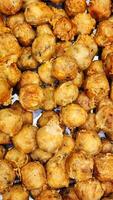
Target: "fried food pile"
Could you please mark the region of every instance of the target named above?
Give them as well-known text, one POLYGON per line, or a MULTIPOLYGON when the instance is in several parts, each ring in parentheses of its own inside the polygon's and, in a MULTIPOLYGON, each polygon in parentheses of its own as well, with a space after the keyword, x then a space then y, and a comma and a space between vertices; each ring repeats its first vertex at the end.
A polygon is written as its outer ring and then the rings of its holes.
POLYGON ((29 196, 36 200, 113 200, 113 14, 113 0, 52 0, 48 1, 40 0, 0 0, 0 193, 4 200, 29 200, 29 196), (35 117, 40 110, 40 116, 35 117))

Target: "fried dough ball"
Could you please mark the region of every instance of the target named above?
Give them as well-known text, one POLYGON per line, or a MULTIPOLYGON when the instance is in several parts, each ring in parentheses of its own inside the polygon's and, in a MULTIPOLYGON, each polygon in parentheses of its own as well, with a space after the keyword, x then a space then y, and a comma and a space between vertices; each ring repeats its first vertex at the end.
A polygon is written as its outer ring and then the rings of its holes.
POLYGON ((22 168, 21 171, 22 178, 22 182, 28 190, 31 190, 40 188, 44 185, 46 184, 46 177, 45 170, 43 166, 43 165, 40 164, 40 162, 30 162, 22 168))
POLYGON ((109 53, 105 61, 105 65, 104 69, 107 76, 109 77, 113 77, 113 53, 110 54, 109 53))
POLYGON ((113 107, 112 105, 106 106, 108 105, 101 107, 96 114, 96 124, 98 129, 101 130, 105 131, 105 132, 110 139, 113 140, 113 107))
POLYGON ((28 71, 23 72, 21 76, 21 78, 18 85, 19 85, 19 88, 21 88, 25 86, 26 85, 33 84, 37 84, 38 86, 40 81, 39 78, 38 73, 28 70, 28 71))
POLYGON ((6 106, 12 103, 11 102, 12 89, 8 82, 6 78, 4 78, 0 77, 0 105, 2 105, 6 106))
POLYGON ((58 20, 62 18, 63 17, 69 18, 68 17, 64 9, 60 8, 52 7, 51 8, 53 12, 53 15, 51 20, 50 23, 52 26, 54 28, 58 20))
POLYGON ((4 158, 6 151, 7 150, 3 147, 5 146, 0 145, 0 160, 4 158))
POLYGON ((80 106, 77 104, 72 104, 68 105, 62 108, 61 115, 61 120, 65 126, 69 126, 67 127, 72 128, 78 127, 82 125, 86 122, 87 118, 87 116, 88 116, 86 111, 80 106))
POLYGON ((97 61, 93 61, 90 66, 89 66, 87 70, 87 74, 88 76, 99 73, 104 73, 103 64, 101 60, 95 60, 97 61))
POLYGON ((10 187, 13 183, 15 179, 15 173, 10 163, 7 162, 9 161, 4 160, 0 160, 0 192, 3 193, 6 189, 7 191, 8 187, 10 187))
POLYGON ((73 80, 73 84, 77 86, 79 89, 81 87, 84 79, 84 75, 83 72, 78 70, 78 72, 76 76, 73 80))
POLYGON ((102 198, 104 192, 102 188, 101 184, 98 180, 94 179, 90 179, 86 181, 78 182, 75 186, 75 191, 79 199, 80 198, 82 200, 97 200, 101 199, 101 196, 102 198))
POLYGON ((60 40, 65 41, 72 40, 77 33, 77 30, 75 24, 67 18, 65 17, 63 17, 59 19, 56 23, 54 29, 53 27, 53 31, 57 38, 62 39, 60 40))
POLYGON ((72 152, 69 156, 66 161, 66 166, 67 172, 70 178, 72 179, 76 179, 77 183, 79 181, 89 180, 88 179, 92 178, 93 168, 93 164, 94 166, 93 160, 89 155, 84 152, 72 152))
POLYGON ((53 35, 53 33, 51 27, 50 28, 49 24, 44 24, 37 26, 37 31, 36 29, 37 35, 37 36, 40 35, 45 34, 49 34, 53 35))
POLYGON ((62 200, 62 198, 60 194, 55 190, 46 190, 42 191, 40 195, 35 199, 38 200, 51 200, 49 199, 54 200, 62 200))
POLYGON ((113 104, 113 82, 112 80, 111 86, 110 97, 112 101, 113 104))
POLYGON ((73 188, 66 188, 66 192, 65 190, 63 196, 62 194, 63 200, 79 200, 75 192, 75 189, 73 188))
POLYGON ((96 117, 95 113, 90 113, 89 112, 88 117, 86 121, 80 128, 84 129, 89 130, 97 131, 96 122, 95 116, 96 117))
POLYGON ((44 99, 44 96, 42 88, 40 87, 36 84, 30 84, 26 85, 20 89, 20 93, 19 96, 20 102, 22 106, 25 110, 36 110, 42 106, 42 103, 44 99))
POLYGON ((23 153, 24 152, 21 152, 14 148, 10 149, 7 153, 6 152, 5 159, 11 163, 14 168, 20 168, 27 164, 28 162, 28 155, 23 153))
POLYGON ((102 187, 104 191, 104 196, 107 196, 111 193, 113 193, 113 183, 109 182, 102 182, 102 187))
POLYGON ((48 87, 43 89, 44 99, 42 106, 43 109, 46 110, 51 110, 55 108, 56 104, 54 98, 54 88, 52 87, 48 87))
POLYGON ((108 97, 104 98, 99 102, 98 111, 101 107, 106 106, 110 106, 108 105, 112 106, 113 104, 112 100, 108 97))
POLYGON ((97 28, 96 34, 95 36, 95 40, 98 46, 103 47, 104 47, 111 44, 113 41, 113 22, 109 20, 103 20, 105 21, 100 22, 97 28))
POLYGON ((80 13, 76 15, 72 20, 72 22, 76 25, 77 29, 77 33, 80 34, 90 34, 95 27, 96 26, 96 22, 94 18, 93 19, 89 13, 80 13))
POLYGON ((66 0, 65 3, 65 9, 68 15, 72 17, 73 16, 74 16, 79 13, 83 13, 86 9, 86 1, 84 0, 66 0))
POLYGON ((95 155, 99 153, 101 151, 102 145, 101 140, 96 131, 86 130, 82 130, 78 132, 77 135, 76 139, 75 148, 79 150, 82 150, 91 155, 95 155))
POLYGON ((51 0, 51 2, 57 4, 62 3, 66 0, 51 0))
POLYGON ((38 148, 34 150, 31 154, 31 158, 35 161, 40 161, 41 163, 45 163, 52 157, 52 153, 47 152, 42 150, 38 148))
POLYGON ((79 94, 76 102, 82 107, 84 108, 85 111, 86 109, 87 113, 89 111, 94 107, 91 101, 88 96, 87 96, 85 92, 80 92, 79 94))
POLYGON ((32 25, 40 25, 46 23, 50 21, 53 15, 53 12, 49 6, 47 6, 44 2, 36 1, 38 2, 34 2, 27 5, 25 11, 25 18, 28 23, 32 25))
POLYGON ((17 38, 21 45, 26 46, 27 46, 31 45, 33 40, 34 40, 35 36, 35 32, 32 28, 32 26, 31 26, 25 22, 21 23, 19 23, 14 26, 13 31, 14 34, 16 38, 17 38))
POLYGON ((13 141, 14 145, 17 150, 22 152, 25 153, 29 153, 33 151, 34 151, 34 150, 36 147, 36 138, 37 128, 31 125, 24 125, 22 128, 14 138, 13 136, 13 141))
POLYGON ((32 44, 32 51, 34 58, 38 61, 36 62, 42 63, 47 61, 54 55, 56 42, 55 39, 55 37, 51 34, 42 34, 38 36, 37 36, 32 44))
POLYGON ((24 15, 21 11, 20 13, 18 13, 14 15, 8 17, 6 23, 9 28, 13 29, 16 24, 24 23, 25 20, 24 15))
POLYGON ((78 72, 77 67, 78 67, 76 63, 75 59, 74 59, 69 56, 64 55, 66 56, 61 56, 57 58, 53 61, 52 74, 52 76, 59 80, 60 81, 66 80, 70 80, 74 79, 77 75, 77 70, 78 72))
POLYGON ((37 62, 32 55, 32 48, 30 47, 25 47, 27 48, 22 48, 22 53, 20 57, 19 58, 18 62, 16 63, 18 63, 18 67, 23 70, 31 69, 29 70, 36 69, 38 65, 38 63, 37 62))
POLYGON ((12 137, 13 136, 17 134, 20 130, 23 124, 23 121, 20 113, 10 108, 4 108, 6 109, 1 109, 0 112, 0 131, 5 132, 3 133, 7 134, 12 137))
POLYGON ((104 64, 106 60, 106 59, 109 54, 113 53, 113 43, 112 43, 109 45, 105 46, 102 50, 101 58, 103 62, 104 64))
POLYGON ((99 21, 109 18, 111 14, 111 0, 91 0, 89 6, 89 12, 93 18, 94 18, 99 21))
POLYGON ((71 103, 76 100, 76 99, 78 95, 78 90, 77 86, 75 86, 71 81, 67 81, 69 82, 66 82, 62 84, 58 87, 56 89, 54 93, 54 99, 56 104, 60 106, 66 106, 66 105, 71 103))
POLYGON ((113 182, 113 175, 112 177, 113 171, 113 167, 112 169, 113 163, 113 154, 111 153, 108 153, 104 154, 99 154, 95 157, 94 161, 95 165, 94 171, 95 169, 95 178, 96 176, 98 180, 102 181, 102 182, 106 181, 110 182, 109 181, 113 182))
POLYGON ((3 199, 6 200, 16 200, 14 199, 21 200, 28 200, 29 198, 29 194, 26 190, 25 188, 24 188, 20 185, 15 185, 13 186, 7 191, 3 194, 3 199))
POLYGON ((52 67, 52 62, 48 61, 46 62, 41 65, 40 66, 38 69, 38 73, 40 78, 44 83, 52 85, 54 82, 55 81, 53 77, 52 76, 52 69, 53 65, 52 67))
POLYGON ((113 153, 113 145, 108 139, 104 139, 103 141, 102 139, 102 147, 101 152, 104 153, 113 153))
POLYGON ((4 34, 0 34, 0 63, 2 63, 6 61, 10 63, 14 63, 14 62, 16 63, 21 53, 21 49, 16 39, 13 34, 9 33, 2 33, 4 34))
POLYGON ((38 129, 36 137, 37 143, 40 149, 44 150, 45 151, 50 153, 54 153, 61 147, 63 140, 63 131, 59 125, 58 119, 55 118, 57 117, 53 118, 44 126, 39 129, 38 129))
POLYGON ((55 119, 56 117, 56 120, 59 120, 59 118, 57 114, 53 111, 47 111, 43 112, 37 123, 37 125, 39 125, 41 127, 46 126, 44 125, 48 125, 47 124, 53 117, 55 119))
POLYGON ((104 98, 108 96, 110 88, 109 85, 109 83, 105 75, 101 73, 100 74, 96 73, 98 74, 95 74, 88 76, 84 84, 84 88, 87 95, 92 101, 94 101, 95 104, 97 104, 104 98))
POLYGON ((14 15, 15 14, 22 8, 23 0, 7 0, 9 1, 6 0, 2 1, 4 0, 0 0, 0 12, 6 15, 14 15))
POLYGON ((10 136, 9 135, 4 133, 0 131, 0 144, 5 145, 5 144, 9 144, 10 142, 10 136))
POLYGON ((70 41, 63 41, 65 42, 59 41, 61 42, 57 42, 56 46, 56 50, 55 53, 56 57, 58 57, 64 55, 66 51, 72 44, 70 41))

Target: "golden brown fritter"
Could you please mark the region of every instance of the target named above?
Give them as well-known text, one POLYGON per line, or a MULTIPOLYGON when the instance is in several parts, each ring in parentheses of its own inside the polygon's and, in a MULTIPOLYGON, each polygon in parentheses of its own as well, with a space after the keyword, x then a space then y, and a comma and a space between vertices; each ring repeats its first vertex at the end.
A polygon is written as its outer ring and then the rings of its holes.
POLYGON ((79 13, 83 13, 86 9, 86 1, 84 0, 66 0, 65 3, 65 9, 68 15, 72 17, 73 16, 74 16, 79 13))
POLYGON ((6 15, 14 15, 15 14, 22 8, 23 0, 7 0, 9 1, 5 0, 0 0, 0 12, 6 15))

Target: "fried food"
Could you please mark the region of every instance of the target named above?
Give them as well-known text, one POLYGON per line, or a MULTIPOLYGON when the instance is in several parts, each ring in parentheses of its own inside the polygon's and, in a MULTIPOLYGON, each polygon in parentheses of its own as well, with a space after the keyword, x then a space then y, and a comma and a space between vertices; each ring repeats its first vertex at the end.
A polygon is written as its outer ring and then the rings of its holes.
POLYGON ((65 3, 65 9, 68 15, 72 17, 73 16, 74 16, 79 13, 83 13, 86 9, 86 1, 84 0, 66 0, 65 3))
POLYGON ((58 114, 53 111, 46 111, 44 112, 43 112, 41 116, 37 122, 37 124, 39 127, 43 127, 43 126, 47 125, 48 122, 53 118, 59 121, 59 116, 57 115, 58 114))
POLYGON ((52 87, 48 87, 43 89, 44 98, 43 102, 42 107, 44 110, 52 110, 56 107, 56 103, 54 99, 54 88, 52 87))
POLYGON ((18 13, 14 15, 8 17, 6 21, 7 26, 12 29, 14 28, 16 24, 20 24, 24 23, 25 19, 24 17, 24 13, 20 12, 21 13, 18 13))
POLYGON ((41 149, 38 148, 36 149, 31 153, 31 157, 33 160, 34 161, 40 161, 41 163, 45 163, 52 157, 52 153, 47 152, 41 149))
POLYGON ((54 200, 62 200, 62 198, 60 194, 55 190, 46 190, 42 191, 38 197, 37 196, 36 200, 51 200, 49 199, 54 200))
POLYGON ((1 0, 0 1, 0 12, 6 15, 13 15, 17 13, 22 7, 23 3, 23 0, 7 0, 9 1, 5 0, 3 1, 1 0))

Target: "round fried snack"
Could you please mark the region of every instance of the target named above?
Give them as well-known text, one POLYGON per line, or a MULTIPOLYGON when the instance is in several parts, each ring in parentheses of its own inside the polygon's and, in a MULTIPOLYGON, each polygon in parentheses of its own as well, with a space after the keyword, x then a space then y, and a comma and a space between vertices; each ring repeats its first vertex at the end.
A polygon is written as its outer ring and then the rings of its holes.
POLYGON ((40 87, 36 84, 28 84, 30 85, 26 85, 20 89, 20 92, 19 96, 20 102, 22 106, 25 110, 36 110, 42 106, 42 103, 44 99, 44 96, 42 88, 40 87))
POLYGON ((84 152, 80 151, 81 152, 72 152, 69 156, 66 161, 66 169, 68 174, 71 179, 75 179, 77 182, 80 181, 84 181, 89 179, 92 178, 93 168, 93 164, 94 166, 93 160, 89 155, 84 152))
POLYGON ((63 140, 63 131, 59 125, 58 119, 55 118, 57 117, 53 118, 44 126, 39 129, 38 129, 36 137, 37 143, 40 149, 44 150, 45 151, 50 153, 54 153, 61 147, 63 140))
POLYGON ((99 154, 95 157, 94 162, 95 164, 94 171, 95 169, 94 173, 96 178, 97 176, 97 179, 104 182, 104 181, 108 181, 109 183, 109 181, 113 182, 113 174, 112 176, 113 172, 113 167, 112 169, 113 163, 113 154, 111 153, 107 153, 105 154, 99 154))
POLYGON ((2 105, 6 106, 10 104, 11 104, 11 99, 12 91, 11 87, 8 82, 6 78, 4 78, 0 77, 0 105, 2 105))
POLYGON ((95 120, 96 114, 94 113, 90 113, 89 112, 88 117, 86 121, 80 128, 92 131, 97 131, 98 130, 96 126, 96 118, 95 120))
POLYGON ((4 158, 6 151, 7 150, 3 147, 5 146, 0 145, 0 160, 4 158))
POLYGON ((76 26, 78 35, 79 34, 90 34, 95 27, 96 26, 96 22, 94 18, 93 19, 89 13, 80 13, 76 15, 72 20, 72 21, 76 26))
POLYGON ((53 111, 45 111, 45 113, 44 111, 39 119, 38 118, 37 124, 39 127, 43 127, 43 126, 47 125, 48 122, 53 118, 59 121, 59 116, 53 111))
POLYGON ((23 122, 20 112, 14 111, 14 110, 10 108, 5 108, 7 109, 1 109, 0 112, 0 131, 1 131, 11 136, 11 137, 17 134, 20 130, 23 124, 23 122))
POLYGON ((78 70, 78 72, 76 76, 73 80, 73 84, 77 86, 79 89, 81 87, 84 79, 84 75, 82 71, 78 70))
POLYGON ((48 87, 43 89, 44 99, 42 106, 43 109, 46 110, 51 110, 55 108, 56 106, 56 104, 54 98, 54 93, 55 89, 52 87, 48 87))
POLYGON ((104 192, 102 188, 101 184, 98 180, 94 179, 90 179, 86 181, 78 182, 75 186, 75 191, 79 199, 80 198, 82 200, 97 200, 101 199, 101 196, 102 198, 104 192))
POLYGON ((13 141, 15 148, 18 148, 16 149, 24 153, 29 153, 33 151, 34 151, 34 150, 36 147, 36 136, 37 128, 31 125, 24 125, 23 127, 18 133, 14 138, 13 136, 13 141))
POLYGON ((112 43, 109 45, 105 46, 102 50, 101 58, 103 62, 104 64, 108 55, 113 53, 113 43, 112 43))
POLYGON ((19 13, 18 13, 14 15, 8 17, 6 21, 7 26, 11 29, 13 29, 17 23, 18 24, 23 23, 25 20, 24 15, 25 14, 21 12, 19 13))
POLYGON ((51 34, 42 34, 38 36, 37 36, 32 44, 32 51, 34 58, 38 61, 36 62, 42 63, 47 61, 54 55, 55 49, 55 43, 56 45, 55 37, 51 34))
POLYGON ((46 177, 45 170, 43 166, 43 165, 40 164, 40 162, 29 162, 28 164, 24 166, 21 170, 22 180, 22 182, 28 190, 38 189, 39 188, 46 184, 46 177))
POLYGON ((107 76, 109 77, 113 77, 113 53, 112 53, 108 54, 108 55, 105 61, 105 65, 104 69, 107 76))
POLYGON ((94 18, 98 21, 99 21, 109 18, 111 14, 111 0, 91 0, 89 6, 89 12, 93 18, 94 18))
POLYGON ((94 60, 88 68, 87 71, 87 75, 90 76, 95 74, 99 74, 103 73, 104 75, 104 69, 103 64, 101 60, 95 60, 95 62, 94 60))
POLYGON ((11 165, 12 164, 7 163, 9 162, 5 160, 0 160, 0 192, 2 193, 6 190, 12 185, 13 185, 13 183, 15 179, 15 173, 11 165))
POLYGON ((1 131, 0 132, 0 144, 5 145, 5 144, 9 144, 10 142, 10 136, 8 134, 4 133, 1 131))
POLYGON ((73 16, 74 16, 79 13, 83 13, 86 9, 86 1, 84 0, 66 0, 65 3, 65 9, 68 15, 72 17, 73 16))
POLYGON ((9 1, 5 0, 0 0, 0 12, 6 15, 14 15, 15 14, 22 8, 23 0, 7 0, 9 1))
POLYGON ((77 104, 72 104, 68 105, 62 108, 61 113, 61 120, 65 126, 66 126, 70 128, 74 128, 78 127, 82 125, 86 122, 87 118, 87 116, 88 116, 86 111, 83 108, 77 104))
POLYGON ((41 163, 45 163, 52 157, 52 153, 47 152, 42 150, 43 149, 36 148, 38 149, 36 149, 31 153, 31 157, 33 160, 34 161, 40 161, 41 163))
POLYGON ((54 93, 54 100, 56 104, 61 106, 65 106, 70 103, 71 103, 76 100, 76 99, 78 95, 78 90, 77 86, 75 86, 71 81, 67 81, 69 82, 66 82, 62 84, 58 87, 56 89, 54 93))
POLYGON ((50 34, 53 35, 52 29, 51 28, 49 24, 42 24, 38 26, 37 27, 36 32, 38 37, 38 35, 46 34, 50 34))
POLYGON ((54 200, 62 200, 62 198, 60 194, 55 190, 46 190, 42 191, 38 197, 37 196, 36 200, 51 200, 49 199, 54 200))
POLYGON ((15 185, 13 186, 7 191, 3 194, 3 199, 6 200, 16 200, 14 199, 21 200, 28 200, 29 198, 29 194, 26 190, 25 188, 20 185, 15 185))
POLYGON ((14 148, 10 149, 7 153, 6 152, 5 159, 11 163, 14 168, 20 168, 27 164, 28 162, 28 155, 23 153, 24 152, 21 152, 14 148))
POLYGON ((113 145, 110 140, 106 139, 102 140, 102 147, 101 152, 105 154, 106 153, 113 153, 113 145))
POLYGON ((102 145, 101 140, 98 135, 96 131, 86 130, 82 130, 78 132, 76 138, 75 144, 75 148, 78 150, 82 150, 91 155, 95 155, 99 153, 101 151, 102 145))
POLYGON ((53 62, 52 72, 52 76, 59 80, 60 81, 66 80, 70 80, 74 79, 77 75, 77 70, 78 72, 77 67, 78 67, 76 63, 75 59, 74 59, 70 57, 65 55, 66 56, 61 56, 56 58, 53 62))
POLYGON ((84 111, 85 109, 88 113, 92 108, 93 110, 93 106, 94 107, 92 102, 86 94, 85 92, 79 92, 79 94, 76 102, 82 107, 84 108, 84 111))
POLYGON ((50 21, 53 15, 53 13, 50 7, 48 6, 43 2, 37 1, 38 2, 34 2, 27 5, 25 11, 25 18, 28 23, 32 25, 38 25, 46 23, 50 21))
POLYGON ((63 56, 68 48, 73 44, 69 41, 59 41, 59 43, 58 41, 56 45, 56 49, 55 53, 56 57, 63 56))

